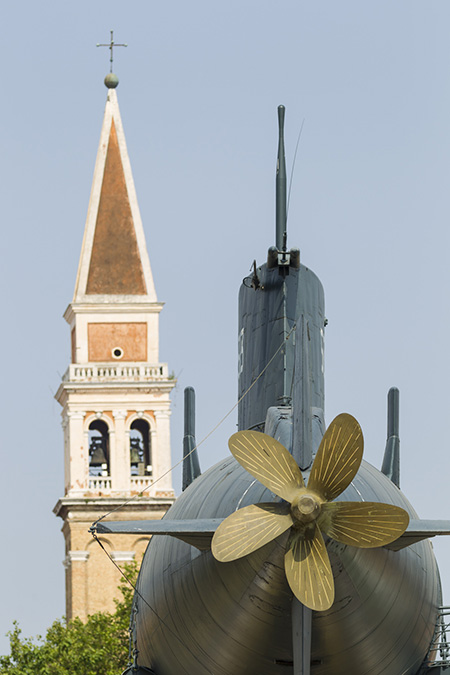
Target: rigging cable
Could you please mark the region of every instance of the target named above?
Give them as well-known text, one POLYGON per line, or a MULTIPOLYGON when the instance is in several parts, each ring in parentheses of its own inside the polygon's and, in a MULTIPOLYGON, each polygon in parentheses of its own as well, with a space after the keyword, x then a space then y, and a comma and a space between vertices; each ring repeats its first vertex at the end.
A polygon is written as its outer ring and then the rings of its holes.
MULTIPOLYGON (((164 620, 156 611, 139 591, 136 586, 120 567, 107 550, 100 539, 97 536, 91 529, 90 531, 94 539, 100 546, 110 560, 118 570, 127 583, 131 586, 137 595, 145 604, 168 631, 178 640, 183 647, 187 648, 193 657, 195 656, 191 649, 183 643, 181 639, 176 633, 164 620)), ((211 672, 210 675, 214 675, 211 672)))
POLYGON ((291 173, 289 184, 288 197, 287 202, 286 221, 287 221, 289 210, 291 191, 296 160, 297 154, 302 133, 305 121, 305 118, 304 118, 301 125, 295 149, 291 173))

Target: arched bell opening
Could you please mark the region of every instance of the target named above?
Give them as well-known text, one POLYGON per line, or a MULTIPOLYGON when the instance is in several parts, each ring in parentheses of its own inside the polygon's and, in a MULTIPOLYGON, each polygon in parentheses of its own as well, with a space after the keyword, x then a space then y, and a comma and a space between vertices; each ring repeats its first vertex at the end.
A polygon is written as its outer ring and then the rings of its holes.
POLYGON ((94 476, 110 476, 109 430, 107 424, 101 420, 94 420, 89 426, 89 475, 94 476))
POLYGON ((146 420, 140 419, 135 419, 130 426, 130 471, 132 476, 148 476, 152 475, 151 442, 150 428, 149 424, 146 420))

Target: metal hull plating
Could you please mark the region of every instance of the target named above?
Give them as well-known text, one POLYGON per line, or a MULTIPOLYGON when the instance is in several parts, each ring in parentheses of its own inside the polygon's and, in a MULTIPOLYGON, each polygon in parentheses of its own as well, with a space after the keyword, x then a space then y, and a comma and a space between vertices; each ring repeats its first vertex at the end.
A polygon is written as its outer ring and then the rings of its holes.
MULTIPOLYGON (((292 662, 291 593, 285 578, 283 562, 283 540, 271 543, 243 559, 229 563, 217 563, 209 550, 203 552, 173 537, 154 537, 150 543, 141 567, 138 589, 148 605, 138 597, 137 634, 141 664, 152 667, 157 675, 286 675, 292 662)), ((317 675, 416 675, 430 645, 440 600, 439 574, 430 542, 424 541, 396 552, 385 549, 357 549, 328 541, 336 589, 336 599, 330 611, 313 614, 311 672, 317 675)), ((261 501, 271 501, 276 498, 230 458, 218 464, 196 480, 178 499, 165 518, 184 519, 225 517, 238 508, 261 501)), ((377 501, 403 506, 413 518, 417 516, 404 496, 384 475, 363 461, 359 474, 339 499, 357 501, 377 501)))
MULTIPOLYGON (((279 405, 291 400, 295 370, 295 336, 282 344, 294 326, 304 321, 308 337, 302 343, 303 355, 307 356, 310 406, 324 411, 324 293, 321 282, 313 272, 303 265, 298 269, 291 269, 289 275, 284 278, 279 275, 278 269, 269 269, 265 263, 256 270, 262 287, 255 291, 245 283, 241 285, 239 296, 239 373, 238 390, 240 402, 238 408, 238 426, 240 430, 254 428, 264 429, 268 407, 279 405), (264 378, 257 378, 264 369, 264 378), (280 344, 285 348, 280 350, 280 344)), ((297 339, 302 334, 299 329, 297 339)))

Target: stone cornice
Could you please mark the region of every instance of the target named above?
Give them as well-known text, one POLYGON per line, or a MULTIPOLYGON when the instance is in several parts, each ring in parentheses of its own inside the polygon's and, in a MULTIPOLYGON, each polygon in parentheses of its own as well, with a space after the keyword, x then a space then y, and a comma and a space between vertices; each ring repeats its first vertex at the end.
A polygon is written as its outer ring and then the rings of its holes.
MULTIPOLYGON (((108 392, 113 393, 117 391, 124 394, 159 394, 157 395, 165 394, 169 395, 177 383, 176 379, 163 381, 132 382, 126 381, 104 382, 73 382, 67 381, 61 383, 54 397, 63 407, 69 393, 84 394, 88 395, 97 392, 108 392)), ((158 402, 151 401, 153 408, 158 402)))
POLYGON ((100 295, 92 295, 92 302, 76 303, 69 304, 63 315, 64 319, 70 324, 73 321, 75 314, 113 314, 117 313, 136 314, 148 314, 160 313, 163 308, 165 303, 161 302, 148 302, 147 296, 122 296, 100 295))
POLYGON ((167 510, 174 502, 176 498, 158 497, 151 498, 145 497, 137 497, 131 500, 127 500, 123 497, 85 497, 81 498, 71 497, 64 497, 59 499, 53 510, 54 514, 66 520, 70 511, 74 516, 74 520, 80 519, 81 514, 93 513, 99 517, 114 509, 118 509, 114 513, 108 516, 108 519, 117 521, 130 519, 130 513, 135 513, 137 517, 147 518, 153 512, 157 514, 167 510))

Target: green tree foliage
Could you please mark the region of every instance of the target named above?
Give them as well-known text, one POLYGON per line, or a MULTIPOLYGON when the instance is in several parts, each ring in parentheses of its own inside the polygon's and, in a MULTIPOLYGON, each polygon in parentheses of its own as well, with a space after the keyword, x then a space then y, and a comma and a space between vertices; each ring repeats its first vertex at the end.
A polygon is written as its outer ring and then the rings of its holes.
MULTIPOLYGON (((10 655, 0 657, 0 675, 120 675, 128 664, 129 644, 129 625, 133 590, 123 577, 119 587, 123 598, 116 602, 116 609, 114 613, 97 613, 89 616, 85 623, 77 618, 67 622, 63 619, 56 620, 47 631, 45 638, 39 636, 35 639, 22 637, 17 621, 9 634, 10 642, 10 655)), ((137 577, 137 564, 126 565, 125 574, 134 583, 137 577)))

